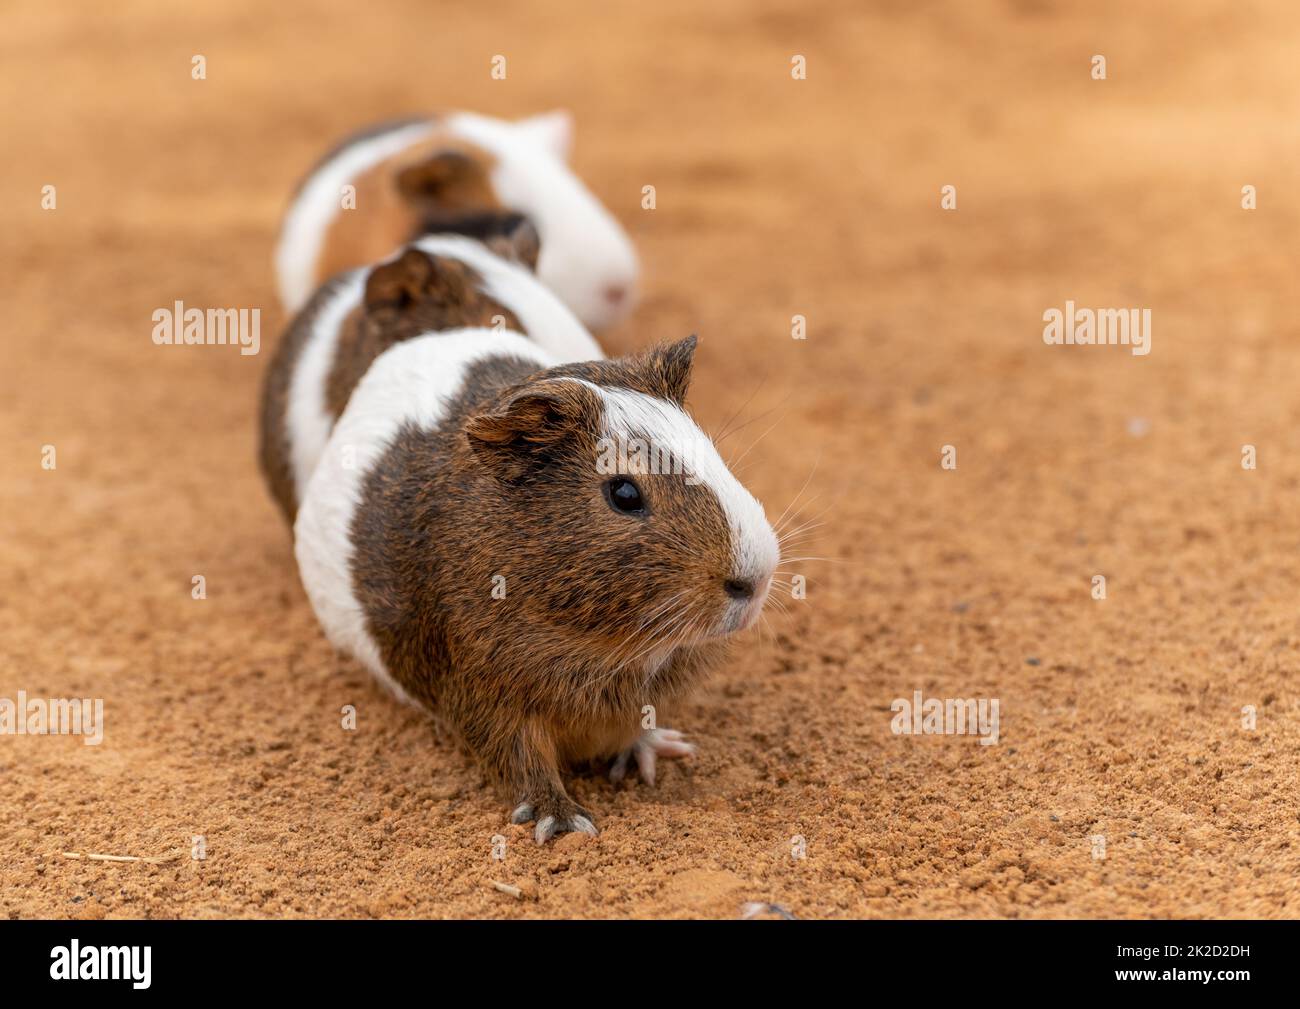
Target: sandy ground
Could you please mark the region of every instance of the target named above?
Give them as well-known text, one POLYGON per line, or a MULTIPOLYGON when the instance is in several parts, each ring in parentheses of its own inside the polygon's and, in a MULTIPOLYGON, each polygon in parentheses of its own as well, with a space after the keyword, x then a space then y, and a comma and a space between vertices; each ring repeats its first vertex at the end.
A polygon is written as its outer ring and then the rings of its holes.
POLYGON ((1288 3, 1163 4, 1136 18, 1127 3, 712 3, 532 5, 521 1, 464 7, 386 2, 318 18, 268 4, 8 4, 0 18, 2 347, 0 410, 0 696, 102 697, 106 738, 0 736, 0 912, 12 917, 423 916, 738 916, 745 901, 777 902, 796 916, 1293 916, 1300 914, 1296 672, 1300 661, 1300 316, 1295 274, 1300 146, 1299 17, 1288 3), (823 522, 803 556, 809 595, 739 646, 678 719, 701 747, 694 768, 667 767, 656 790, 579 779, 575 794, 598 815, 604 834, 536 848, 461 752, 329 649, 300 590, 286 532, 259 479, 254 458, 256 389, 283 319, 274 302, 270 257, 277 217, 296 177, 336 136, 370 120, 441 106, 520 115, 563 104, 578 116, 576 167, 631 232, 645 259, 645 302, 604 340, 613 353, 699 331, 694 410, 707 428, 742 410, 743 477, 777 516, 808 483, 795 509, 823 522), (151 312, 179 300, 193 306, 263 307, 263 353, 153 346, 151 312), (1044 345, 1041 313, 1065 303, 1153 309, 1152 351, 1044 345), (892 734, 892 700, 925 697, 999 699, 1001 740, 892 734), (110 864, 65 859, 64 851, 150 856, 161 862, 110 864), (531 901, 496 892, 491 880, 522 883, 531 901), (1094 53, 1108 57, 1108 80, 1089 79, 1094 53), (495 53, 508 55, 507 81, 489 79, 495 53), (808 56, 808 80, 790 79, 794 53, 808 56), (807 316, 808 339, 791 340, 791 315, 807 316), (340 728, 342 705, 357 705, 357 731, 340 728), (207 56, 207 80, 190 79, 193 54, 207 56), (952 184, 959 208, 940 210, 940 186, 952 184), (43 185, 57 186, 57 210, 40 209, 43 185), (645 184, 657 186, 657 210, 639 208, 645 184), (1245 184, 1257 186, 1258 210, 1241 209, 1245 184), (1257 446, 1258 469, 1241 468, 1245 444, 1257 446), (942 446, 957 448, 957 469, 940 467, 942 446))

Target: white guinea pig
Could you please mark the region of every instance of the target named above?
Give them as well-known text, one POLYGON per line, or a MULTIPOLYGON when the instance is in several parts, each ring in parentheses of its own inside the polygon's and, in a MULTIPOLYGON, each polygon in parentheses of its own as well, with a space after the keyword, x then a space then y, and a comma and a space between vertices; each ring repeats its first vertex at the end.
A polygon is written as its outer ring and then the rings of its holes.
POLYGON ((423 233, 473 231, 482 213, 509 209, 529 217, 542 239, 537 274, 589 327, 603 328, 623 317, 635 302, 638 262, 630 240, 612 216, 566 165, 573 125, 568 112, 557 111, 513 122, 465 112, 385 124, 354 134, 329 153, 301 183, 284 218, 275 256, 281 301, 289 312, 297 312, 322 282, 343 271, 376 262, 423 233))

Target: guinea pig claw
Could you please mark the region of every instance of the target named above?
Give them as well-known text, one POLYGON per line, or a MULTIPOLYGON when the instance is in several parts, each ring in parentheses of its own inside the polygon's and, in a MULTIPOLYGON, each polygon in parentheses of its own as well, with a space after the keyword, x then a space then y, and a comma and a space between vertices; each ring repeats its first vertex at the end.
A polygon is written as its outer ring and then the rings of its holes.
POLYGON ((583 833, 597 837, 599 832, 588 812, 568 799, 543 798, 536 801, 525 800, 515 807, 510 816, 511 824, 523 824, 535 820, 534 837, 537 844, 543 844, 560 833, 583 833))
POLYGON ((618 783, 626 774, 629 760, 635 759, 639 775, 643 782, 652 787, 655 783, 657 758, 676 759, 691 759, 695 753, 695 747, 686 741, 684 736, 680 731, 669 729, 654 729, 645 731, 639 739, 616 759, 609 775, 611 782, 618 783))
POLYGON ((679 731, 670 729, 655 729, 647 732, 642 738, 641 744, 652 747, 656 755, 671 759, 693 757, 696 751, 694 745, 686 741, 683 733, 679 731))
POLYGON ((626 775, 628 767, 633 753, 633 749, 629 748, 618 755, 614 761, 609 771, 608 776, 611 783, 618 784, 623 780, 626 775))
POLYGON ((547 815, 538 820, 534 830, 534 836, 537 844, 543 844, 557 834, 570 832, 587 834, 591 836, 598 836, 599 832, 589 817, 576 812, 566 816, 559 817, 552 815, 547 815))

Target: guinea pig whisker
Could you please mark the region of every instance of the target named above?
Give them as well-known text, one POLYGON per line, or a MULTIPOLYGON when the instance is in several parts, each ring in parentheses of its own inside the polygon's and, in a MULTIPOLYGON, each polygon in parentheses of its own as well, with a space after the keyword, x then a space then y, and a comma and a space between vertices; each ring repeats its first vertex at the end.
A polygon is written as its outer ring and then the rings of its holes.
POLYGON ((670 615, 663 617, 664 626, 657 629, 657 633, 627 661, 632 661, 652 651, 658 646, 671 639, 678 628, 690 615, 687 605, 683 604, 672 611, 670 615))
MULTIPOLYGON (((776 607, 783 612, 786 601, 781 595, 769 591, 765 604, 765 609, 768 604, 776 607)), ((793 583, 774 583, 773 588, 784 590, 789 590, 793 588, 793 583)))
MULTIPOLYGON (((762 387, 766 380, 765 376, 741 405, 724 423, 720 432, 714 439, 715 445, 720 444, 723 439, 735 432, 730 430, 731 426, 748 407, 762 387)), ((742 425, 734 430, 741 430, 746 425, 742 425)), ((753 422, 751 418, 746 424, 753 422)))
POLYGON ((660 630, 659 636, 655 644, 664 647, 674 647, 678 643, 676 639, 681 636, 685 640, 684 632, 694 621, 694 617, 688 604, 683 603, 677 612, 673 620, 660 630))
POLYGON ((785 544, 805 534, 818 529, 825 525, 824 517, 831 510, 831 505, 816 514, 803 520, 799 524, 776 530, 779 544, 785 544))
POLYGON ((677 593, 662 602, 652 610, 641 620, 637 626, 637 630, 641 629, 648 625, 659 613, 665 611, 676 599, 680 597, 681 593, 677 593))
MULTIPOLYGON (((723 439, 737 433, 752 424, 770 415, 776 410, 784 406, 790 400, 788 395, 768 409, 756 415, 733 429, 727 430, 717 436, 714 440, 715 445, 720 444, 723 439)), ((749 405, 747 400, 745 406, 749 405)), ((753 396, 749 397, 752 401, 753 396)))
POLYGON ((651 622, 664 612, 675 602, 685 595, 685 589, 670 597, 642 620, 636 629, 638 631, 645 629, 648 625, 651 622))
MULTIPOLYGON (((675 620, 679 616, 677 604, 686 594, 684 590, 672 596, 653 610, 624 641, 615 652, 615 659, 622 652, 638 644, 643 646, 617 663, 607 676, 601 678, 597 683, 602 684, 627 665, 645 652, 650 650, 662 638, 662 628, 652 632, 648 643, 641 637, 641 633, 657 621, 675 620)), ((686 608, 683 604, 679 610, 683 615, 686 608)))
MULTIPOLYGON (((682 644, 699 635, 700 629, 696 626, 697 618, 692 616, 674 635, 681 639, 677 643, 682 644)), ((647 690, 658 669, 647 670, 647 674, 641 685, 642 692, 647 690)))
POLYGON ((781 515, 773 525, 774 529, 779 531, 782 523, 806 490, 813 478, 820 463, 821 455, 820 450, 817 458, 808 477, 798 492, 788 505, 781 515))
POLYGON ((783 536, 778 539, 778 547, 782 549, 788 549, 793 545, 810 539, 811 535, 824 523, 817 523, 808 528, 797 530, 783 536))
MULTIPOLYGON (((650 653, 658 646, 664 643, 670 634, 661 633, 653 637, 634 653, 627 656, 610 670, 607 674, 593 683, 593 688, 598 690, 625 668, 630 666, 640 657, 650 653)), ((673 622, 671 626, 674 630, 687 615, 684 606, 681 611, 675 612, 672 618, 673 622)))
MULTIPOLYGON (((789 553, 815 548, 818 544, 814 541, 802 540, 793 543, 779 545, 779 549, 783 555, 789 553)), ((788 558, 784 556, 780 556, 778 563, 788 563, 788 558)))
POLYGON ((787 548, 796 543, 802 542, 810 539, 816 530, 816 525, 812 528, 789 534, 783 539, 777 540, 780 547, 787 548))
POLYGON ((749 445, 739 457, 728 463, 728 468, 734 472, 736 468, 763 439, 780 425, 785 418, 784 413, 782 416, 749 445))
MULTIPOLYGON (((813 529, 825 524, 823 520, 832 507, 828 505, 811 518, 803 520, 799 525, 785 525, 785 528, 777 527, 774 532, 780 541, 805 529, 813 529)), ((789 520, 793 522, 798 516, 791 515, 789 520)), ((810 504, 817 499, 813 498, 810 504)))
POLYGON ((823 520, 814 518, 799 525, 782 531, 778 533, 778 543, 783 545, 796 540, 807 534, 815 531, 821 528, 826 524, 823 520))

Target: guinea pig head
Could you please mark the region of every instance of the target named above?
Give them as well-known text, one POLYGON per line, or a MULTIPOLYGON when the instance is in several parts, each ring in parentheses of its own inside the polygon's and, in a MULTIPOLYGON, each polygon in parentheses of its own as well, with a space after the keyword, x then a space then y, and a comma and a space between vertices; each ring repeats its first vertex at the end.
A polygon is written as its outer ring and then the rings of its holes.
POLYGON ((507 576, 532 622, 552 627, 591 653, 652 662, 678 647, 724 637, 754 624, 764 604, 779 557, 778 543, 761 506, 736 479, 684 408, 696 338, 690 338, 636 357, 553 367, 508 390, 466 420, 464 429, 474 460, 490 486, 482 527, 505 537, 507 576))

